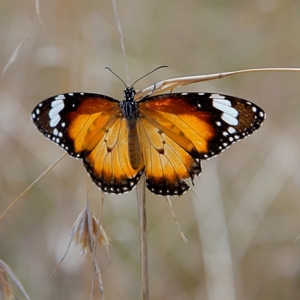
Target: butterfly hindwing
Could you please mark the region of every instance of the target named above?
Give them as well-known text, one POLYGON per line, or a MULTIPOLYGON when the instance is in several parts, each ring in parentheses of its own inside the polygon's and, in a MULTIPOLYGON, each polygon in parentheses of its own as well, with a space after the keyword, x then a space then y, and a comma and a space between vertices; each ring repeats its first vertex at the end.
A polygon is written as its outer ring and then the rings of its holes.
MULTIPOLYGON (((142 144, 142 151, 145 165, 146 183, 147 188, 153 193, 161 195, 181 195, 190 188, 184 180, 185 178, 193 178, 195 174, 199 174, 201 171, 200 160, 191 156, 187 151, 176 142, 175 138, 171 138, 162 130, 156 127, 145 117, 141 115, 138 125, 138 130, 142 144)), ((181 137, 181 143, 182 145, 184 139, 181 137)), ((189 140, 186 140, 188 145, 189 140)))
POLYGON ((173 123, 158 112, 149 110, 141 104, 140 109, 138 127, 140 138, 142 142, 142 151, 146 168, 146 184, 148 189, 155 194, 164 195, 180 195, 190 188, 184 180, 189 177, 193 179, 194 175, 198 175, 201 171, 199 155, 196 148, 190 139, 186 136, 182 130, 173 123))
POLYGON ((109 128, 103 137, 99 138, 97 143, 92 151, 83 159, 84 165, 94 182, 105 192, 118 194, 130 191, 135 187, 141 176, 144 170, 144 164, 141 156, 139 166, 137 169, 133 169, 130 163, 128 155, 128 130, 125 118, 120 116, 109 128))

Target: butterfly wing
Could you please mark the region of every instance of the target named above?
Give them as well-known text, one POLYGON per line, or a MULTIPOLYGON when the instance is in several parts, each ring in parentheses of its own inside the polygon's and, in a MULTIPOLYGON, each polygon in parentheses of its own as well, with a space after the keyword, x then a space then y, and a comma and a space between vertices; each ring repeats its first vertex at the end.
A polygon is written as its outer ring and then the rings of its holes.
POLYGON ((133 171, 128 158, 128 133, 126 122, 121 113, 118 100, 103 95, 86 93, 70 93, 52 97, 42 102, 36 106, 31 115, 33 122, 42 133, 69 153, 73 157, 83 159, 84 165, 95 184, 99 186, 102 190, 108 193, 123 193, 132 189, 137 183, 144 169, 142 158, 138 168, 133 171))
POLYGON ((251 102, 235 97, 217 94, 203 93, 178 93, 155 96, 139 101, 139 108, 140 116, 138 128, 142 143, 142 150, 145 163, 146 182, 148 189, 154 193, 164 195, 180 195, 190 188, 183 179, 192 178, 201 172, 200 160, 209 158, 218 154, 235 142, 249 135, 260 127, 265 117, 264 111, 251 102))
POLYGON ((136 186, 144 170, 144 166, 142 156, 139 161, 139 166, 137 169, 133 169, 129 160, 128 149, 128 130, 125 118, 119 115, 115 122, 106 130, 104 135, 99 132, 95 146, 91 152, 83 159, 84 165, 94 182, 105 192, 118 194, 130 191, 136 186))

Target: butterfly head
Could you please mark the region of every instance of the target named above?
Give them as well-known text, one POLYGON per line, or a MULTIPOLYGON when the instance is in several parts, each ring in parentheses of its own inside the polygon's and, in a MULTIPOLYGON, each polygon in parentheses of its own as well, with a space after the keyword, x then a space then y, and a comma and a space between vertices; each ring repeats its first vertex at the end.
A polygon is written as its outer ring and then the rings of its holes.
POLYGON ((126 89, 124 91, 124 101, 134 101, 134 97, 136 93, 133 87, 126 87, 126 89))

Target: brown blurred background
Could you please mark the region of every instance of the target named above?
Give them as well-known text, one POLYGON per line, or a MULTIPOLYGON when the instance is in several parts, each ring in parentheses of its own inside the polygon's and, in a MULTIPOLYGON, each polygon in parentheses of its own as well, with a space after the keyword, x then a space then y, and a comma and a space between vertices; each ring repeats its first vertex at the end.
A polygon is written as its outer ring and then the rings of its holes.
MULTIPOLYGON (((247 99, 261 106, 267 113, 267 118, 262 128, 251 137, 234 145, 218 157, 203 163, 203 173, 193 189, 198 199, 190 192, 179 198, 173 197, 174 210, 189 241, 187 245, 182 241, 164 198, 147 193, 150 288, 151 299, 177 300, 188 299, 300 299, 300 242, 296 240, 300 233, 300 73, 261 73, 236 76, 220 80, 184 87, 185 91, 219 92, 247 99)), ((63 153, 61 149, 42 136, 32 123, 29 116, 35 105, 44 99, 59 93, 80 91, 106 94, 121 100, 124 85, 103 67, 108 65, 125 80, 125 72, 111 1, 50 1, 38 1, 42 25, 35 11, 34 1, 3 0, 0 4, 0 28, 1 40, 0 69, 4 68, 14 51, 32 28, 15 61, 1 77, 0 90, 0 213, 24 189, 63 153)), ((178 1, 171 0, 155 1, 126 0, 117 2, 127 53, 131 82, 161 64, 171 66, 147 77, 135 86, 140 89, 167 78, 262 67, 300 67, 300 0, 212 1, 204 0, 178 1)), ((32 299, 88 299, 92 280, 92 264, 90 255, 79 256, 79 249, 73 247, 52 278, 48 278, 66 250, 72 226, 86 202, 86 173, 81 162, 67 157, 28 192, 0 223, 0 258, 10 265, 22 282, 32 299)), ((103 226, 112 240, 110 249, 111 263, 102 248, 99 257, 107 299, 140 299, 139 255, 135 191, 123 196, 107 195, 103 215, 103 226)), ((91 194, 95 212, 99 212, 100 191, 90 182, 91 194)), ((101 298, 96 290, 95 299, 101 298)))

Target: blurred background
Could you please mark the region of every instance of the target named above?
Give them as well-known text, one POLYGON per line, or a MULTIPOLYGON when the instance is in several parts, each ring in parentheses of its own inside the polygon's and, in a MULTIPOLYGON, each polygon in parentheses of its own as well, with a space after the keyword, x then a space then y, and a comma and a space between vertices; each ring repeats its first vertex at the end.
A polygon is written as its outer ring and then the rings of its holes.
MULTIPOLYGON (((181 91, 219 92, 247 99, 262 107, 267 112, 267 118, 262 128, 246 140, 236 144, 216 158, 203 162, 203 174, 195 182, 194 191, 172 199, 175 212, 189 243, 185 244, 181 238, 164 198, 147 193, 150 290, 151 299, 300 299, 300 160, 300 73, 275 72, 246 74, 184 87, 181 91)), ((54 1, 41 0, 31 1, 2 0, 0 6, 0 35, 1 39, 0 68, 5 70, 0 81, 0 213, 37 177, 65 152, 42 136, 30 121, 30 113, 37 103, 56 94, 79 91, 105 94, 121 100, 124 87, 120 81, 103 67, 108 66, 126 81, 126 75, 111 1, 54 1), (7 64, 13 56, 16 60, 6 69, 7 64)), ((204 0, 173 1, 146 1, 128 0, 117 2, 127 55, 131 82, 160 65, 170 65, 141 80, 135 87, 141 89, 168 78, 264 67, 300 67, 300 2, 296 0, 214 1, 204 0)), ((65 260, 53 276, 49 277, 66 250, 72 226, 86 202, 86 172, 80 161, 67 157, 22 198, 20 202, 0 221, 0 257, 14 270, 32 299, 89 299, 93 270, 90 254, 80 256, 80 249, 72 246, 65 260)), ((107 299, 140 299, 139 253, 136 205, 136 191, 121 196, 111 195, 105 197, 102 225, 111 239, 110 262, 104 250, 100 248, 99 259, 107 299)), ((89 179, 94 212, 99 213, 100 192, 89 179)), ((100 299, 99 291, 95 290, 95 299, 100 299)))

